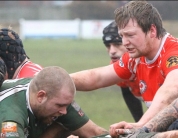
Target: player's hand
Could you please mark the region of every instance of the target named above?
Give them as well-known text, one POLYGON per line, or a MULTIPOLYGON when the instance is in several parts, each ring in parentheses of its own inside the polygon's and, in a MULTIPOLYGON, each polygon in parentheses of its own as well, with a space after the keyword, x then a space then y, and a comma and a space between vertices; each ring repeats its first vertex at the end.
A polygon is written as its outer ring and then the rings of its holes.
POLYGON ((117 123, 116 123, 110 126, 109 132, 112 137, 116 137, 120 134, 124 134, 124 132, 122 131, 118 131, 118 129, 122 129, 120 130, 125 129, 133 129, 134 128, 132 124, 130 123, 128 123, 124 121, 121 122, 117 123))
POLYGON ((143 129, 139 129, 136 131, 134 131, 129 134, 130 133, 123 135, 119 135, 119 138, 152 138, 159 132, 152 132, 146 133, 143 129))

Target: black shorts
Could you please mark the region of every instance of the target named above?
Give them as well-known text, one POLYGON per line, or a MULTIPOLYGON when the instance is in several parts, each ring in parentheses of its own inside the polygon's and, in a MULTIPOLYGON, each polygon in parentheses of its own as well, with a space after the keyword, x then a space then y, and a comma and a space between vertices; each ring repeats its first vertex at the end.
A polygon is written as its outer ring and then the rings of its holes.
POLYGON ((67 129, 71 131, 77 130, 77 129, 86 124, 89 120, 89 119, 86 115, 82 110, 80 106, 74 101, 75 102, 73 102, 68 106, 67 110, 67 114, 60 117, 56 120, 57 122, 61 124, 67 129))

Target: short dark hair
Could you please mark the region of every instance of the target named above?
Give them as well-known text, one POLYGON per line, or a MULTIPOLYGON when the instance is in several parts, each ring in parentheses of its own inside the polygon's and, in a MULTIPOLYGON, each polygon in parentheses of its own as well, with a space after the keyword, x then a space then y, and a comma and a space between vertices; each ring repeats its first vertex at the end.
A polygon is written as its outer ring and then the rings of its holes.
POLYGON ((145 1, 130 1, 125 5, 121 7, 116 9, 114 13, 115 13, 115 20, 119 28, 123 28, 126 26, 130 19, 135 20, 136 20, 138 24, 141 28, 146 35, 153 23, 156 27, 157 29, 157 38, 163 37, 166 32, 167 31, 163 28, 161 15, 159 13, 155 7, 153 7, 153 5, 145 1))

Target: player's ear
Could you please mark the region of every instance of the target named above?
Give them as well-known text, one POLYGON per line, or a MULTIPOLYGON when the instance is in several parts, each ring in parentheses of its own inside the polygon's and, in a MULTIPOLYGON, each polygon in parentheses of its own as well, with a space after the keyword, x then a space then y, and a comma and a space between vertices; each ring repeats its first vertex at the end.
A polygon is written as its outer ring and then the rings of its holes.
POLYGON ((46 101, 47 99, 47 95, 46 91, 42 90, 39 90, 37 94, 37 99, 39 103, 42 103, 46 101))
POLYGON ((150 28, 150 37, 153 38, 157 37, 157 30, 155 25, 153 23, 150 28))

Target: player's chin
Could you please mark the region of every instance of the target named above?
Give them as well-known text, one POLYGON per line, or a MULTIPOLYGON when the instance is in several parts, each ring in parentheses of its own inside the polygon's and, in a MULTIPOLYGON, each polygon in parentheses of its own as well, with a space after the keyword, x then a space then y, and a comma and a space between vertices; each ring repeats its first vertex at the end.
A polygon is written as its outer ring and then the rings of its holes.
POLYGON ((130 58, 136 58, 140 57, 140 54, 139 54, 135 52, 130 53, 129 51, 129 54, 130 58))

